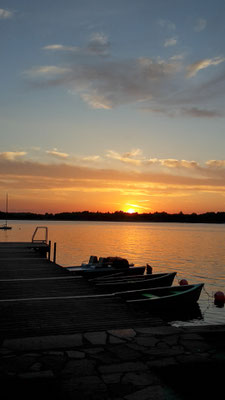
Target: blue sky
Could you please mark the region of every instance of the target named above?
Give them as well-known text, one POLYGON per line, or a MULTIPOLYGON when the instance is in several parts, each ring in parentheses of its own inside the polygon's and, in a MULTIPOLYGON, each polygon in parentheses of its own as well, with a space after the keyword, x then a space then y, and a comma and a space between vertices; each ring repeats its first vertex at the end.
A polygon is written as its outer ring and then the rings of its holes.
POLYGON ((1 192, 12 191, 15 199, 15 209, 26 209, 25 198, 35 199, 34 190, 28 183, 41 167, 45 167, 42 178, 49 179, 47 167, 55 169, 51 176, 56 176, 59 165, 65 173, 61 199, 54 206, 48 199, 48 190, 60 192, 56 182, 48 188, 36 182, 40 204, 33 200, 31 210, 42 209, 54 210, 88 207, 113 210, 119 207, 126 209, 126 204, 134 204, 137 210, 175 210, 174 206, 195 211, 205 210, 211 207, 216 210, 224 209, 225 147, 224 123, 225 75, 225 4, 223 0, 186 1, 182 0, 122 0, 118 1, 98 0, 54 0, 24 1, 8 0, 0 2, 0 38, 1 52, 0 75, 0 134, 1 192), (101 172, 121 173, 121 179, 131 182, 126 174, 136 176, 135 188, 125 193, 108 178, 106 186, 102 181, 101 172), (68 167, 85 172, 85 179, 78 188, 77 180, 69 184, 68 167), (92 206, 84 198, 89 190, 100 192, 105 200, 92 206), (113 195, 117 194, 117 199, 110 202, 110 187, 113 195), (25 167, 31 171, 27 181, 24 172, 25 167), (184 177, 190 180, 184 189, 182 185, 184 177), (99 177, 93 179, 93 172, 99 177))

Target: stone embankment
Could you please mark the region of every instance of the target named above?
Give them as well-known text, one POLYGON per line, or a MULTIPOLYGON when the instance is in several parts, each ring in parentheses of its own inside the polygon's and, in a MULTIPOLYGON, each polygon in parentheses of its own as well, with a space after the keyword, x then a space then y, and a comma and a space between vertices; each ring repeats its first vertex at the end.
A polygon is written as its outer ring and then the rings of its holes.
POLYGON ((4 340, 0 346, 1 362, 0 366, 2 399, 11 399, 16 395, 24 399, 40 399, 42 395, 49 399, 116 400, 150 400, 201 398, 205 395, 213 394, 215 390, 219 393, 223 386, 223 374, 225 363, 225 326, 207 326, 178 328, 170 326, 136 328, 53 336, 24 338, 4 340))

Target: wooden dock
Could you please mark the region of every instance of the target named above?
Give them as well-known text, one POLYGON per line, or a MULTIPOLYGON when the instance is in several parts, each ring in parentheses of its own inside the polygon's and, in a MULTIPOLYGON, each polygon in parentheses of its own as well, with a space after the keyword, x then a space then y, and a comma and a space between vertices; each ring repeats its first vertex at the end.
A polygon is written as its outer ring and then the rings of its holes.
POLYGON ((0 330, 1 339, 16 337, 68 334, 90 331, 142 326, 154 326, 164 324, 160 318, 151 316, 143 312, 136 312, 128 308, 122 300, 108 296, 100 296, 100 291, 83 277, 78 277, 69 272, 64 268, 48 259, 48 244, 40 243, 33 244, 29 242, 11 243, 0 242, 0 315, 1 319, 0 330))

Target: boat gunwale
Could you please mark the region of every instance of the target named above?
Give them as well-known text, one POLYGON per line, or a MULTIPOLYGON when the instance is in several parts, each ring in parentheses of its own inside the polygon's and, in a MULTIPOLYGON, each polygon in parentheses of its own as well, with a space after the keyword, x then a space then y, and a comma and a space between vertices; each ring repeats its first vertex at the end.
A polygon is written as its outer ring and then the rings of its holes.
POLYGON ((132 284, 143 282, 149 282, 147 281, 155 282, 155 281, 170 277, 175 277, 177 273, 175 270, 174 272, 166 273, 154 274, 150 274, 146 276, 149 278, 145 278, 141 279, 142 277, 141 275, 141 278, 136 280, 129 277, 126 280, 126 277, 124 277, 124 280, 116 280, 108 282, 100 282, 96 283, 96 286, 108 286, 117 285, 132 284), (154 276, 153 278, 151 277, 154 276))
POLYGON ((143 293, 147 290, 152 291, 156 290, 157 291, 161 289, 170 289, 181 288, 181 287, 186 289, 187 285, 189 288, 186 290, 180 290, 180 293, 176 293, 170 294, 160 297, 161 296, 156 297, 148 298, 126 299, 122 296, 128 304, 129 303, 134 303, 150 301, 155 301, 165 300, 169 298, 174 298, 183 294, 191 293, 191 292, 196 290, 199 289, 201 294, 201 291, 204 285, 204 283, 201 283, 197 284, 193 284, 180 286, 160 287, 154 288, 144 289, 129 291, 126 292, 114 293, 120 295, 128 293, 143 292, 143 293))

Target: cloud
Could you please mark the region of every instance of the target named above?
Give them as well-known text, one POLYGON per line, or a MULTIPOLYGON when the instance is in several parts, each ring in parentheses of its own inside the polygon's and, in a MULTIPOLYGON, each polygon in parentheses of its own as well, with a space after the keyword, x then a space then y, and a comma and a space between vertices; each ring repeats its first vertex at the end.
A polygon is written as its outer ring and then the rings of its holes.
MULTIPOLYGON (((165 210, 165 203, 167 208, 180 208, 179 197, 186 197, 191 212, 193 212, 194 202, 197 198, 197 207, 204 208, 204 203, 209 198, 209 206, 211 203, 211 196, 218 200, 215 206, 223 209, 225 192, 225 167, 219 168, 206 166, 201 168, 174 168, 177 160, 170 161, 171 168, 160 164, 160 159, 151 159, 153 169, 150 164, 148 169, 141 170, 142 165, 138 166, 129 164, 130 168, 100 168, 69 164, 61 159, 60 163, 43 163, 18 159, 9 161, 0 157, 0 190, 11 193, 18 210, 47 212, 97 210, 114 211, 114 204, 119 204, 120 209, 124 203, 138 204, 143 201, 147 201, 150 207, 156 210, 165 210), (156 168, 159 164, 160 168, 156 168)), ((136 154, 137 159, 141 159, 140 155, 136 154)))
POLYGON ((47 150, 46 152, 47 154, 57 158, 64 159, 69 157, 70 156, 66 153, 59 152, 57 149, 52 149, 54 150, 47 150))
POLYGON ((206 59, 200 60, 192 64, 187 67, 187 77, 189 78, 194 77, 197 73, 197 72, 210 66, 216 66, 225 61, 225 57, 214 57, 216 58, 206 59))
POLYGON ((101 157, 98 155, 94 155, 92 156, 83 156, 81 159, 81 161, 84 161, 97 162, 101 160, 101 157))
POLYGON ((19 157, 22 157, 27 154, 26 152, 22 151, 9 151, 7 152, 0 152, 0 159, 12 161, 19 157))
POLYGON ((180 160, 174 159, 161 159, 158 161, 162 164, 161 165, 171 168, 180 168, 191 169, 199 167, 199 164, 195 161, 180 160))
POLYGON ((105 95, 98 94, 97 90, 92 90, 91 93, 81 93, 81 97, 85 103, 87 103, 91 108, 96 109, 102 109, 109 110, 113 108, 112 102, 108 99, 108 100, 103 96, 105 95))
POLYGON ((88 40, 86 44, 83 48, 76 46, 58 44, 54 44, 43 46, 43 50, 55 52, 64 52, 75 53, 79 55, 86 56, 90 55, 99 56, 105 56, 109 54, 110 47, 111 45, 107 35, 101 32, 94 32, 96 33, 92 33, 88 40))
POLYGON ((0 9, 0 19, 9 19, 13 17, 14 13, 11 11, 4 9, 0 9))
POLYGON ((51 44, 53 45, 48 45, 43 47, 44 50, 57 51, 74 52, 80 51, 79 50, 79 48, 75 46, 67 46, 59 44, 51 44))
POLYGON ((18 190, 25 194, 32 193, 39 198, 44 191, 48 200, 50 190, 59 196, 71 192, 77 192, 84 193, 91 192, 96 193, 98 192, 112 194, 117 192, 122 195, 137 196, 141 198, 152 197, 152 195, 166 195, 173 193, 187 193, 191 191, 203 192, 207 191, 219 193, 225 193, 225 168, 210 168, 207 166, 201 170, 203 176, 200 175, 198 170, 194 164, 190 168, 191 162, 183 160, 162 160, 171 166, 167 171, 155 172, 152 171, 144 172, 129 170, 115 169, 91 168, 63 163, 57 164, 45 164, 37 162, 12 160, 11 161, 0 158, 0 186, 8 189, 13 188, 14 193, 18 190), (176 171, 175 165, 177 165, 176 161, 179 161, 188 171, 192 171, 192 175, 184 175, 176 171), (198 174, 193 174, 196 169, 198 174))
POLYGON ((202 109, 200 109, 196 107, 192 107, 190 108, 185 108, 181 109, 181 112, 186 115, 189 116, 200 118, 210 118, 221 117, 222 115, 222 114, 214 110, 202 109))
POLYGON ((199 18, 199 20, 198 18, 194 27, 194 29, 196 32, 200 32, 204 30, 206 28, 207 24, 207 20, 203 18, 199 18))
POLYGON ((47 66, 43 66, 33 67, 24 73, 34 78, 37 77, 43 77, 50 78, 59 75, 67 74, 71 72, 71 69, 66 67, 62 67, 51 65, 45 65, 47 66))
POLYGON ((136 159, 134 158, 135 156, 140 154, 141 151, 138 149, 134 150, 130 151, 132 152, 126 152, 128 153, 121 154, 117 152, 112 150, 108 150, 106 156, 111 159, 117 160, 123 163, 127 164, 131 164, 136 166, 141 165, 142 160, 136 159))
POLYGON ((208 167, 212 168, 210 167, 215 168, 225 168, 225 160, 209 160, 205 163, 208 167))
POLYGON ((114 61, 105 59, 95 63, 83 63, 69 66, 71 68, 49 66, 35 67, 27 72, 30 77, 34 79, 41 76, 45 79, 43 83, 43 87, 50 86, 66 86, 72 92, 78 92, 83 100, 93 108, 109 109, 122 104, 146 101, 153 97, 157 97, 162 94, 166 84, 172 79, 179 68, 179 64, 176 60, 167 62, 161 59, 139 58, 141 59, 114 61))
POLYGON ((160 19, 159 18, 158 23, 162 29, 163 28, 164 28, 170 31, 174 31, 176 29, 176 25, 172 22, 170 20, 160 19))
POLYGON ((112 159, 117 160, 123 163, 135 165, 136 166, 147 167, 151 166, 156 165, 173 169, 177 168, 178 169, 196 169, 200 167, 198 163, 195 161, 172 159, 147 158, 142 155, 142 151, 139 149, 135 149, 131 151, 121 154, 115 151, 111 150, 108 151, 106 155, 107 157, 112 159), (137 157, 137 156, 141 156, 142 157, 137 157))
POLYGON ((122 156, 128 158, 132 158, 137 156, 138 155, 142 155, 142 150, 138 148, 139 149, 134 149, 130 151, 123 154, 122 156))
POLYGON ((110 43, 107 36, 105 34, 101 32, 102 33, 96 32, 98 33, 93 33, 91 36, 87 47, 90 52, 94 54, 101 55, 108 55, 110 46, 110 43))
MULTIPOLYGON (((158 57, 142 57, 130 59, 109 57, 110 42, 108 36, 100 32, 96 32, 91 35, 83 48, 58 44, 45 45, 44 49, 51 52, 56 51, 61 53, 63 63, 58 65, 46 65, 34 66, 28 70, 24 74, 29 81, 33 88, 60 87, 67 89, 68 93, 79 95, 82 101, 86 103, 90 108, 102 110, 110 110, 116 107, 129 104, 136 104, 142 110, 162 113, 170 117, 186 115, 190 117, 211 118, 220 116, 220 112, 203 107, 208 93, 214 91, 214 98, 223 90, 219 83, 217 90, 213 89, 215 77, 211 74, 210 79, 204 81, 205 87, 193 85, 191 81, 184 79, 185 73, 188 78, 194 77, 201 70, 209 67, 218 65, 225 60, 222 56, 200 60, 186 67, 185 62, 185 54, 175 54, 166 59, 158 57), (191 104, 191 107, 186 107, 186 104, 191 104), (70 51, 70 55, 64 54, 70 51)), ((175 45, 176 37, 172 35, 167 41, 166 46, 175 45)), ((169 29, 169 22, 162 20, 159 24, 167 29, 172 30, 172 25, 169 29)))
POLYGON ((173 38, 167 38, 164 43, 164 47, 168 47, 173 46, 177 44, 177 38, 175 37, 171 37, 173 38))

